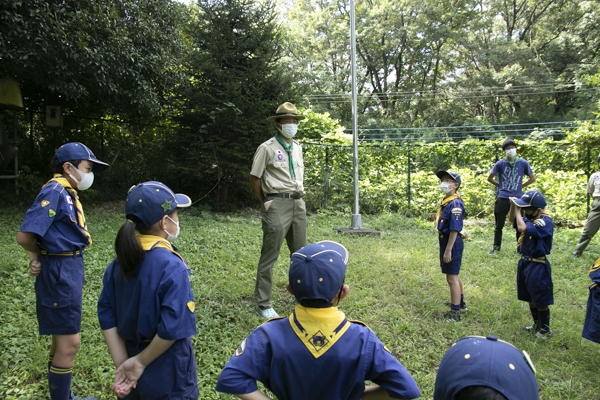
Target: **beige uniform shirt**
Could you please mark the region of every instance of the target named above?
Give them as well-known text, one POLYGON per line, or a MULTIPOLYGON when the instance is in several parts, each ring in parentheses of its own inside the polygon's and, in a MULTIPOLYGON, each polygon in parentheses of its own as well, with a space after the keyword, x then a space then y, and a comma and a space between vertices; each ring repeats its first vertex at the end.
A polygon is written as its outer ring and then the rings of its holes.
POLYGON ((600 197, 600 172, 595 172, 595 173, 591 175, 588 184, 587 188, 587 192, 595 199, 600 197))
POLYGON ((302 153, 302 149, 299 143, 293 142, 292 156, 294 164, 294 168, 296 179, 292 180, 289 169, 288 154, 274 136, 263 143, 258 147, 254 156, 251 172, 251 175, 255 176, 261 179, 261 186, 265 196, 271 193, 304 193, 304 188, 303 184, 304 166, 302 153))

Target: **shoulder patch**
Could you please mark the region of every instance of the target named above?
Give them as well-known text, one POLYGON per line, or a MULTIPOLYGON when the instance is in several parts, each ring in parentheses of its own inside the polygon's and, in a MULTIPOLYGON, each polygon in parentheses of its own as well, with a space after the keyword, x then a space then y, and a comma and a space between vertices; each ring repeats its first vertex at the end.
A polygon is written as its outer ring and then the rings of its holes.
POLYGON ((48 212, 48 216, 49 218, 53 218, 56 214, 56 213, 53 209, 49 209, 48 212))
POLYGON ((237 356, 241 356, 244 352, 246 347, 246 340, 245 338, 236 350, 235 353, 236 358, 237 356))
POLYGON ((451 210, 452 214, 455 214, 453 215, 458 216, 462 214, 462 208, 458 207, 456 207, 451 210))
POLYGON ((46 200, 42 200, 40 204, 40 205, 42 208, 48 206, 50 203, 50 201, 46 200))
POLYGON ((189 301, 188 303, 187 301, 187 306, 189 310, 193 313, 195 310, 195 303, 193 301, 189 301))

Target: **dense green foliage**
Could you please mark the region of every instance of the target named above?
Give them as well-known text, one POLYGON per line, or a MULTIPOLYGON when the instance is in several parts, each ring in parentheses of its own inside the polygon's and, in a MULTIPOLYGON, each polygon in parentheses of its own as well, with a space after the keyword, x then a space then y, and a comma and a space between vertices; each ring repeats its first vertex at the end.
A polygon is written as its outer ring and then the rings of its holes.
MULTIPOLYGON (((387 214, 362 219, 367 227, 381 231, 380 237, 335 234, 333 228, 348 227, 351 217, 335 213, 320 213, 309 217, 308 239, 312 242, 327 239, 339 241, 349 249, 350 259, 346 281, 351 287, 351 293, 340 305, 349 318, 365 321, 414 376, 423 393, 423 399, 431 399, 436 368, 448 347, 461 336, 493 334, 528 352, 536 365, 543 400, 588 400, 597 398, 598 345, 580 339, 589 282, 586 272, 600 251, 597 240, 593 240, 581 259, 568 259, 581 230, 556 229, 551 257, 556 305, 551 307, 554 337, 546 342, 537 341, 519 328, 531 323, 527 305, 516 300, 515 277, 517 258, 509 243, 513 235, 505 232, 506 247, 495 257, 486 255, 492 244, 493 230, 492 224, 468 223, 464 229, 470 236, 466 242, 461 275, 469 308, 460 324, 436 319, 446 310, 442 303, 449 297, 447 283, 439 270, 437 235, 429 222, 396 214, 387 214)), ((252 293, 262 237, 258 211, 240 215, 219 215, 194 209, 180 215, 182 232, 176 243, 192 269, 192 284, 196 305, 198 333, 193 337, 202 400, 232 398, 214 392, 214 386, 220 370, 246 335, 262 321, 254 309, 252 293)), ((27 256, 14 240, 25 207, 0 209, 0 222, 6 234, 0 235, 0 251, 4 260, 0 275, 0 397, 7 400, 47 398, 46 366, 49 340, 37 334, 33 279, 27 275, 27 256)), ((84 205, 94 243, 85 255, 86 275, 81 348, 75 360, 73 388, 80 396, 97 395, 103 400, 113 399, 110 390, 114 369, 97 323, 96 308, 103 271, 114 256, 113 243, 117 230, 124 221, 121 203, 111 207, 88 204, 84 205)), ((295 303, 284 287, 287 277, 286 253, 284 249, 274 270, 274 305, 281 314, 290 313, 295 303)))

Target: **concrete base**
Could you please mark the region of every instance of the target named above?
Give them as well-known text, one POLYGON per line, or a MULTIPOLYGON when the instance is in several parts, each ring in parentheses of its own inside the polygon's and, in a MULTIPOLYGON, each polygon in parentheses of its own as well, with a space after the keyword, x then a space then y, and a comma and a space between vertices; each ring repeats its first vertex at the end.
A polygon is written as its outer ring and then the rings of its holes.
POLYGON ((335 228, 336 231, 342 233, 347 234, 351 234, 367 236, 380 236, 381 232, 380 232, 376 230, 365 228, 359 228, 355 229, 353 228, 335 228))

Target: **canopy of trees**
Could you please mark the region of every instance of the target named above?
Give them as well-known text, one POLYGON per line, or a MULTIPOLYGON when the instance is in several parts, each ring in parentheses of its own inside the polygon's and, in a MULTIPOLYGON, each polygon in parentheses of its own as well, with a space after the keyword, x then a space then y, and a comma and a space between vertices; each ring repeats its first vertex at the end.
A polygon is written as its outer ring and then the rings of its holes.
MULTIPOLYGON (((247 180, 254 149, 275 132, 266 119, 282 101, 291 101, 309 112, 310 140, 323 140, 340 134, 337 123, 326 122, 329 115, 343 126, 351 126, 349 3, 327 0, 297 0, 277 5, 273 0, 200 0, 189 6, 170 0, 93 0, 78 2, 47 0, 0 0, 0 76, 14 79, 20 84, 26 109, 18 114, 22 182, 41 182, 48 174, 44 167, 58 144, 72 139, 85 142, 113 165, 98 184, 117 198, 134 182, 158 178, 197 197, 210 194, 208 203, 221 208, 251 203, 252 195, 247 180), (65 116, 63 128, 47 128, 44 123, 45 105, 61 105, 65 116)), ((360 128, 490 126, 501 124, 553 122, 594 119, 598 109, 600 33, 599 1, 543 0, 362 0, 356 2, 358 116, 360 128)), ((11 112, 0 110, 0 118, 10 127, 11 112)), ((470 132, 468 136, 490 137, 489 130, 481 134, 470 132)), ((421 136, 431 135, 428 130, 414 130, 421 136)))

